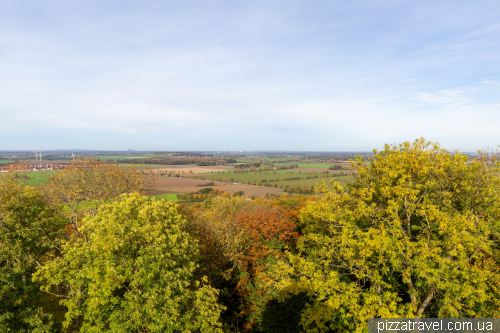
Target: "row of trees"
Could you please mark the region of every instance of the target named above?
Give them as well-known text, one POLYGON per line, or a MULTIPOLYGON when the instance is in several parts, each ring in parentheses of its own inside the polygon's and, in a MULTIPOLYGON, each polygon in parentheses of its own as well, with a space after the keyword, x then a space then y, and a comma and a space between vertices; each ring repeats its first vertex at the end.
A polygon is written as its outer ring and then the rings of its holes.
POLYGON ((316 192, 316 188, 313 186, 307 187, 309 186, 301 186, 287 185, 284 187, 284 191, 288 193, 293 193, 306 194, 308 195, 313 194, 316 192))
POLYGON ((116 163, 134 164, 149 165, 147 164, 166 165, 187 165, 194 164, 200 166, 213 166, 226 165, 229 163, 234 163, 237 161, 233 159, 211 158, 201 157, 195 158, 197 157, 191 156, 186 158, 182 158, 166 156, 164 157, 145 158, 129 159, 118 159, 116 163))
POLYGON ((181 193, 179 193, 176 195, 178 199, 184 202, 202 202, 208 199, 218 196, 230 196, 229 193, 226 193, 222 190, 215 188, 205 188, 195 192, 181 193))
POLYGON ((240 196, 215 196, 192 205, 175 205, 168 201, 149 198, 136 192, 148 187, 146 174, 90 161, 86 165, 76 163, 36 189, 24 185, 25 173, 15 172, 1 174, 0 191, 0 330, 22 332, 236 332, 366 332, 367 319, 381 317, 498 317, 500 313, 499 283, 500 167, 496 155, 482 153, 474 162, 459 152, 451 153, 430 142, 420 139, 412 143, 386 146, 367 165, 360 157, 352 163, 356 177, 349 187, 321 184, 313 197, 273 197, 250 200, 240 196))

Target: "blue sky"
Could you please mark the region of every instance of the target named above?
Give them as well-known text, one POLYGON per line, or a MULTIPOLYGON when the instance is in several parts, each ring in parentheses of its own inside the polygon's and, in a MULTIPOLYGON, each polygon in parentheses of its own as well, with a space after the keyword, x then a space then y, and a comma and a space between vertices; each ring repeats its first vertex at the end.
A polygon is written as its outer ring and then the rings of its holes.
POLYGON ((54 149, 58 148, 192 150, 305 150, 364 151, 382 147, 384 143, 402 142, 420 137, 440 142, 444 148, 470 151, 500 145, 500 1, 220 1, 77 1, 0 1, 0 149, 54 149))

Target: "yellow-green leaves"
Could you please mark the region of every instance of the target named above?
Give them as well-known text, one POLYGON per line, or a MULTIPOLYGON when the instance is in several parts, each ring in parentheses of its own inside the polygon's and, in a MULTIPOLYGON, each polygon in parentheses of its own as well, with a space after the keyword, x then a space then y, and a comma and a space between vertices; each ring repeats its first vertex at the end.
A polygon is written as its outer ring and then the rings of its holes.
POLYGON ((352 164, 357 172, 348 192, 338 187, 321 194, 316 202, 311 200, 301 214, 305 235, 299 241, 299 254, 289 254, 289 263, 281 262, 278 270, 279 282, 275 285, 285 295, 307 292, 314 300, 303 314, 302 323, 305 331, 320 332, 329 329, 346 332, 363 331, 366 327, 366 319, 374 317, 454 317, 499 316, 496 285, 500 282, 500 275, 491 266, 498 262, 497 234, 498 214, 500 210, 500 182, 498 165, 494 156, 483 154, 471 163, 466 155, 441 149, 438 144, 419 139, 412 143, 406 142, 399 145, 386 145, 382 151, 376 152, 368 166, 360 157, 352 164))
MULTIPOLYGON (((38 283, 34 283, 31 279, 38 265, 43 264, 58 254, 63 233, 65 222, 45 201, 43 195, 31 187, 25 186, 15 173, 0 174, 0 332, 51 332, 53 327, 51 315, 42 311, 41 304, 42 295, 38 283)), ((49 300, 45 299, 45 304, 49 300)))
POLYGON ((183 230, 184 221, 177 212, 172 202, 150 200, 138 194, 120 196, 120 200, 101 206, 97 215, 86 217, 79 231, 82 237, 66 244, 62 257, 39 270, 35 279, 45 282, 44 290, 53 291, 56 285, 67 285, 67 291, 62 302, 68 309, 65 326, 81 327, 81 332, 153 332, 194 331, 202 329, 207 332, 219 330, 218 320, 221 309, 216 303, 217 290, 205 285, 201 286, 193 280, 193 273, 196 268, 197 245, 192 237, 183 230))
POLYGON ((98 208, 101 204, 109 202, 123 193, 139 192, 148 189, 154 181, 154 177, 146 172, 129 167, 121 167, 116 164, 100 162, 92 159, 81 159, 73 162, 68 166, 51 177, 42 187, 44 193, 48 202, 50 202, 54 207, 59 209, 60 214, 67 218, 69 224, 71 224, 74 233, 78 234, 78 231, 82 224, 81 219, 86 215, 91 215, 96 213, 98 208))

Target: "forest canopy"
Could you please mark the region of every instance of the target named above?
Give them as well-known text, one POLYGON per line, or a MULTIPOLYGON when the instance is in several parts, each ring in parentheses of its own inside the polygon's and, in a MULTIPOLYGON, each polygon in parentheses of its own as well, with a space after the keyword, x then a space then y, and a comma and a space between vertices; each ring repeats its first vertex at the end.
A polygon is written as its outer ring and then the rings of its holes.
POLYGON ((496 317, 500 315, 499 275, 500 179, 498 154, 482 151, 473 159, 459 152, 450 152, 422 138, 411 142, 387 145, 368 160, 359 157, 351 162, 355 179, 344 188, 333 181, 320 184, 313 195, 250 198, 222 193, 204 198, 201 202, 177 204, 143 194, 154 180, 147 171, 93 160, 77 161, 38 186, 26 186, 27 174, 19 165, 0 176, 0 331, 12 332, 366 332, 368 318, 496 317))

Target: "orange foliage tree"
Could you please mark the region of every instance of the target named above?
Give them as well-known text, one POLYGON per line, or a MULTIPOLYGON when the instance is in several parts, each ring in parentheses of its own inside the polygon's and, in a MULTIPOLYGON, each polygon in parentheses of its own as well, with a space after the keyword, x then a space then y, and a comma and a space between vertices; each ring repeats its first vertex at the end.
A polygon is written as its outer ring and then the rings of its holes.
POLYGON ((249 330, 259 322, 262 311, 268 302, 274 295, 274 290, 268 288, 268 283, 272 276, 267 272, 281 256, 286 246, 296 242, 298 234, 295 230, 295 225, 290 218, 286 211, 279 207, 273 207, 265 206, 255 211, 243 211, 237 216, 236 221, 238 225, 246 234, 245 240, 246 244, 246 249, 240 260, 239 273, 237 286, 237 290, 243 301, 243 305, 241 314, 247 316, 247 320, 245 328, 249 330))
POLYGON ((191 222, 190 226, 200 241, 202 260, 200 270, 200 274, 208 276, 212 286, 219 288, 225 296, 226 307, 233 312, 231 316, 234 320, 234 315, 245 320, 244 329, 249 331, 259 325, 261 318, 262 312, 269 300, 275 297, 274 290, 267 287, 267 282, 272 277, 269 273, 277 259, 282 258, 286 247, 294 245, 299 235, 296 229, 295 218, 289 214, 286 209, 278 205, 279 199, 263 199, 251 200, 241 197, 218 197, 206 201, 202 204, 191 208, 185 208, 188 218, 191 222))

